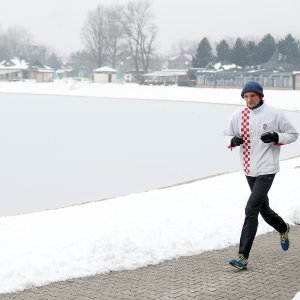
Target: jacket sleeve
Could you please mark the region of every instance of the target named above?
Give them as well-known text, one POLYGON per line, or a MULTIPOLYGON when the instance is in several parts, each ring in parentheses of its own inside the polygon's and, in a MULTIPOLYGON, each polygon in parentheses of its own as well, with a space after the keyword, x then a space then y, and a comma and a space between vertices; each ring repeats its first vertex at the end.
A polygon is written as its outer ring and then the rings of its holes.
POLYGON ((281 111, 279 117, 279 132, 277 132, 279 137, 279 139, 278 144, 285 145, 296 141, 298 137, 298 133, 294 126, 290 123, 285 114, 283 111, 281 111))

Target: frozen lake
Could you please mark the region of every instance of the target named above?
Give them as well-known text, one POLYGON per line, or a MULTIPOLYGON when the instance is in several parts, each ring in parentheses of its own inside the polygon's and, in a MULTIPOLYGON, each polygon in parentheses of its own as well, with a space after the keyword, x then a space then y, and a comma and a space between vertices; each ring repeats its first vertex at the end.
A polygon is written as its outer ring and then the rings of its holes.
MULTIPOLYGON (((4 216, 55 208, 159 188, 216 174, 238 170, 239 166, 238 151, 229 151, 224 143, 223 130, 233 112, 239 106, 190 102, 93 98, 87 97, 17 94, 0 93, 0 216, 4 216)), ((300 155, 300 140, 282 149, 281 159, 300 155)), ((286 112, 296 129, 300 130, 300 112, 286 112)))

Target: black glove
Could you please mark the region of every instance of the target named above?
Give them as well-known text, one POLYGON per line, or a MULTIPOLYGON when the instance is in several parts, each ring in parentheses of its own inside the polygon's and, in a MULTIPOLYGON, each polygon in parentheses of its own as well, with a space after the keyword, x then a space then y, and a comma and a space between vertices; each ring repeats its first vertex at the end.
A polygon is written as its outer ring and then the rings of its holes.
POLYGON ((243 139, 241 137, 235 136, 231 139, 231 145, 232 147, 241 146, 239 145, 243 144, 243 139))
POLYGON ((268 143, 275 142, 277 145, 279 138, 279 137, 277 133, 275 132, 267 132, 263 134, 262 134, 260 138, 264 143, 268 143))

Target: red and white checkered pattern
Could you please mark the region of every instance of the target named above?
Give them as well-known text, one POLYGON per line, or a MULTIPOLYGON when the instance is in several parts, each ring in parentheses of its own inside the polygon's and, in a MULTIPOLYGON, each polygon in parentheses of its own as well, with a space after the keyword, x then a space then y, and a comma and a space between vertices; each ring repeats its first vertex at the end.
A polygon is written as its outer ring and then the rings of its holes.
POLYGON ((250 124, 250 110, 249 108, 245 108, 242 112, 241 128, 241 132, 243 141, 242 148, 243 146, 243 158, 244 172, 247 174, 251 173, 250 172, 250 148, 251 150, 250 141, 250 128, 249 130, 250 124))

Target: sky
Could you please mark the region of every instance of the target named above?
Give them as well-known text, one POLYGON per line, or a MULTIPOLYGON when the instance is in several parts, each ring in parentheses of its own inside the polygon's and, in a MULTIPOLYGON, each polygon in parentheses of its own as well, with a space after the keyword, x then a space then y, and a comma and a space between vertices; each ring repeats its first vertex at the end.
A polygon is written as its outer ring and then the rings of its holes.
MULTIPOLYGON (((269 32, 276 38, 284 37, 288 32, 300 38, 300 31, 297 18, 300 10, 300 2, 293 0, 254 0, 245 2, 238 0, 187 0, 183 1, 173 0, 150 0, 159 30, 157 44, 161 52, 169 51, 172 45, 177 43, 181 40, 194 40, 198 42, 205 36, 212 42, 218 42, 221 38, 238 37, 262 37, 269 32)), ((59 0, 44 1, 36 0, 12 0, 8 1, 0 0, 0 26, 4 29, 12 25, 21 25, 31 32, 36 42, 50 45, 61 54, 66 54, 84 48, 80 38, 80 34, 89 10, 93 10, 99 4, 126 3, 128 0, 87 0, 83 1, 59 0)))

